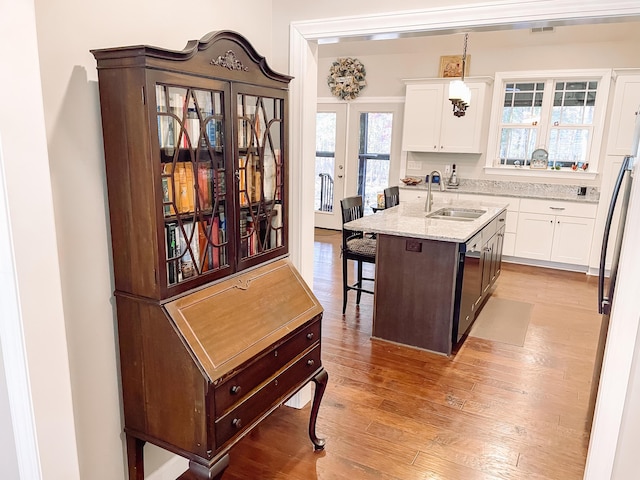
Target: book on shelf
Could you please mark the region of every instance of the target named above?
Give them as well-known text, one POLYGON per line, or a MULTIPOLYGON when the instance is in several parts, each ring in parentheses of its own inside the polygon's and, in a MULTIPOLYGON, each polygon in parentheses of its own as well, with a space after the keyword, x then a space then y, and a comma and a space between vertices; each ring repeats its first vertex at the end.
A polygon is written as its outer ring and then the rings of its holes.
POLYGON ((213 269, 217 269, 220 268, 220 233, 221 235, 220 226, 220 221, 218 217, 213 217, 210 234, 210 241, 209 245, 211 264, 213 269))
POLYGON ((238 133, 237 131, 238 139, 238 148, 246 148, 248 145, 248 133, 247 122, 242 104, 237 104, 238 128, 238 133))
POLYGON ((275 200, 282 200, 283 177, 283 173, 281 153, 280 149, 274 149, 275 165, 275 200))
POLYGON ((178 261, 177 258, 179 254, 177 243, 177 223, 170 223, 165 226, 166 240, 167 270, 168 284, 175 284, 178 280, 178 269, 177 265, 178 261))
MULTIPOLYGON (((163 148, 167 147, 170 141, 168 138, 170 117, 163 115, 157 115, 159 148, 163 148)), ((167 113, 166 96, 166 92, 165 87, 161 85, 156 85, 156 108, 158 113, 167 113)))
POLYGON ((228 265, 227 253, 226 242, 226 236, 227 232, 226 227, 226 218, 224 208, 223 206, 219 206, 219 245, 220 245, 219 254, 220 266, 224 266, 228 265))
POLYGON ((239 228, 241 248, 241 255, 243 258, 247 257, 249 253, 248 250, 248 246, 247 223, 247 211, 241 211, 240 214, 239 228))
POLYGON ((185 128, 187 135, 183 136, 183 147, 196 149, 199 148, 200 142, 200 122, 198 116, 197 111, 193 105, 193 101, 191 99, 190 105, 187 111, 187 115, 185 121, 185 128))
POLYGON ((206 124, 206 131, 210 146, 214 148, 221 144, 220 135, 220 129, 216 118, 209 118, 206 124))
POLYGON ((217 171, 217 189, 216 189, 218 197, 216 198, 220 199, 226 195, 226 188, 225 173, 224 169, 219 168, 217 171))
POLYGON ((177 201, 178 213, 191 212, 195 211, 195 204, 194 199, 195 195, 193 166, 191 162, 177 162, 174 177, 175 179, 177 176, 177 201))
POLYGON ((283 245, 282 240, 282 227, 283 223, 282 212, 282 204, 275 204, 271 213, 270 236, 270 248, 275 248, 283 245))
POLYGON ((261 119, 261 111, 258 107, 257 113, 253 114, 252 117, 254 122, 254 126, 256 141, 256 145, 258 146, 262 145, 262 126, 263 122, 261 119))
POLYGON ((258 241, 258 236, 256 226, 251 215, 247 215, 246 220, 247 249, 248 256, 252 256, 258 253, 259 248, 258 241))
POLYGON ((219 237, 220 233, 219 224, 219 219, 215 217, 211 219, 198 222, 198 232, 199 248, 201 272, 220 268, 220 256, 219 237))
POLYGON ((248 157, 242 155, 239 159, 239 188, 240 202, 241 206, 248 206, 249 202, 250 186, 247 180, 250 178, 249 173, 249 164, 248 157))
POLYGON ((264 197, 266 201, 272 201, 275 197, 275 192, 276 178, 275 180, 276 170, 275 159, 273 155, 268 153, 265 148, 265 154, 263 163, 264 177, 263 187, 264 197))
POLYGON ((163 197, 163 206, 164 216, 170 216, 175 215, 176 211, 175 208, 174 187, 173 164, 168 163, 163 165, 162 185, 163 197))
POLYGON ((212 191, 213 187, 212 183, 213 177, 213 170, 212 165, 208 162, 200 162, 198 165, 197 175, 198 179, 198 193, 199 205, 201 209, 208 210, 212 208, 212 191))
MULTIPOLYGON (((174 87, 169 87, 169 111, 175 115, 182 123, 185 107, 185 89, 174 87)), ((180 123, 175 123, 175 121, 170 123, 173 124, 173 146, 182 146, 183 138, 184 137, 180 123)))
POLYGON ((262 189, 261 175, 259 170, 255 170, 257 171, 254 171, 253 186, 253 192, 252 190, 253 200, 258 203, 261 199, 262 189))
POLYGON ((198 263, 199 257, 199 244, 198 223, 186 222, 182 224, 182 229, 179 233, 178 240, 180 260, 180 266, 179 275, 181 275, 181 280, 197 276, 200 271, 198 263))

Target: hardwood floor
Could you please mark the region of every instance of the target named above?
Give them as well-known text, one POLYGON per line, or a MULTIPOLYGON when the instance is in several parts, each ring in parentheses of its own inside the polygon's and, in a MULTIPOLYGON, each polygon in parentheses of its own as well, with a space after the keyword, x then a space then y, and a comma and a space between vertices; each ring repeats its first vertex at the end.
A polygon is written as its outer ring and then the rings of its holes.
POLYGON ((316 229, 314 291, 324 308, 322 360, 329 374, 329 382, 319 414, 317 432, 328 441, 324 452, 314 452, 306 432, 310 406, 300 410, 282 406, 231 451, 231 462, 223 478, 227 480, 285 479, 290 480, 374 479, 393 480, 439 479, 450 480, 501 479, 540 479, 561 480, 582 479, 589 439, 587 418, 590 384, 600 319, 597 310, 597 280, 582 274, 503 263, 503 269, 493 296, 534 303, 524 347, 520 347, 468 337, 453 356, 447 357, 371 339, 373 296, 364 294, 359 309, 355 305, 355 293, 350 293, 346 316, 342 316, 340 232, 316 229))

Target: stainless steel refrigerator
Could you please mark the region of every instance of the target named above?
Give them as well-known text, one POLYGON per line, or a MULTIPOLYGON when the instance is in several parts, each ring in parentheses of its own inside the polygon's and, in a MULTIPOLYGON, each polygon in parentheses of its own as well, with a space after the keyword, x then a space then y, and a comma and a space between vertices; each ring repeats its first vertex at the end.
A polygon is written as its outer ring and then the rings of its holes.
POLYGON ((602 317, 591 388, 589 411, 591 421, 593 416, 605 349, 618 271, 620 252, 623 239, 627 213, 637 155, 640 142, 640 114, 636 112, 636 118, 631 151, 624 158, 613 188, 604 229, 599 268, 598 293, 598 310, 602 317), (617 232, 614 243, 610 246, 610 238, 615 217, 619 213, 617 232), (609 277, 606 277, 606 267, 607 255, 612 247, 612 259, 609 277))

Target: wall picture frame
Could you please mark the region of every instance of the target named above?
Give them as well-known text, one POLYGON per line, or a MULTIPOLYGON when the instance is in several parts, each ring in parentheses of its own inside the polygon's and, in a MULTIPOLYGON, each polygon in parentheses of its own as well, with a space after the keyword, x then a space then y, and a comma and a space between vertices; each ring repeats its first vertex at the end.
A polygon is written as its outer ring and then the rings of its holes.
MULTIPOLYGON (((454 78, 462 76, 462 55, 448 55, 440 57, 439 77, 444 78, 454 78)), ((464 75, 468 76, 470 64, 470 55, 467 55, 465 61, 465 70, 464 75)))

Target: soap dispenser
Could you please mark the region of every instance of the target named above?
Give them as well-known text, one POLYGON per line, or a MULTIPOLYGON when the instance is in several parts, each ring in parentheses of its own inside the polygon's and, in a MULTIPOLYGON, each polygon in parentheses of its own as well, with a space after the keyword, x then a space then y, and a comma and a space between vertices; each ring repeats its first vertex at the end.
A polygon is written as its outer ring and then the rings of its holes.
POLYGON ((456 165, 454 164, 453 163, 451 176, 449 178, 448 183, 448 187, 451 188, 457 188, 459 185, 459 181, 457 176, 456 165))

